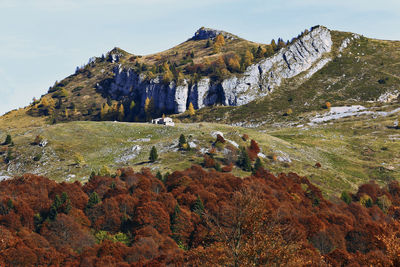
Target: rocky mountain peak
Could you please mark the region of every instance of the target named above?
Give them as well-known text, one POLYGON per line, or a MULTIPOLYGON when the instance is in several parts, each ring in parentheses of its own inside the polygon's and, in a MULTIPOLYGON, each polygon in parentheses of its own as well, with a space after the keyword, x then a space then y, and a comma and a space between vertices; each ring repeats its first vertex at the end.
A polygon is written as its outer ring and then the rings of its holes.
POLYGON ((220 34, 222 34, 223 35, 225 39, 234 40, 234 39, 238 39, 238 37, 230 33, 220 30, 218 30, 210 28, 201 27, 199 30, 197 30, 192 38, 194 40, 214 39, 214 38, 220 34))
POLYGON ((114 47, 111 51, 107 53, 107 57, 108 61, 113 63, 118 62, 119 62, 120 58, 124 57, 127 53, 127 52, 118 47, 114 47))

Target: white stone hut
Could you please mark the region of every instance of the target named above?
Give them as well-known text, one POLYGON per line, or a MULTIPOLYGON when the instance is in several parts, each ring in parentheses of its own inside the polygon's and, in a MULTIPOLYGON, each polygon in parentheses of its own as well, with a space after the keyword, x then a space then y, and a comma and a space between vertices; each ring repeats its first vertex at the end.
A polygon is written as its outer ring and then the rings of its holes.
POLYGON ((159 124, 169 126, 173 126, 175 125, 172 119, 173 118, 168 117, 164 117, 166 118, 162 118, 152 119, 152 124, 159 124))

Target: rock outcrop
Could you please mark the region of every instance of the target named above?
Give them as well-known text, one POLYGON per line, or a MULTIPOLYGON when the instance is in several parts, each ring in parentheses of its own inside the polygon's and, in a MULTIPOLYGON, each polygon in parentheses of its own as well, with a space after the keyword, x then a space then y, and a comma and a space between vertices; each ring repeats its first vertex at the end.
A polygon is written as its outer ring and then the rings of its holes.
POLYGON ((302 37, 291 45, 283 49, 277 54, 258 63, 248 67, 246 71, 242 77, 232 77, 222 82, 222 86, 224 94, 224 105, 237 106, 246 104, 260 97, 265 96, 281 84, 282 80, 294 77, 305 71, 310 70, 314 73, 323 67, 330 60, 322 57, 331 51, 332 45, 331 36, 329 30, 323 27, 317 27, 309 33, 302 37))
POLYGON ((234 35, 224 31, 218 30, 203 27, 199 29, 192 38, 192 40, 198 40, 213 39, 219 35, 219 34, 223 35, 225 39, 228 39, 233 40, 238 38, 238 37, 234 35))
MULTIPOLYGON (((209 78, 203 78, 194 85, 185 80, 179 84, 173 82, 166 84, 158 77, 149 81, 142 75, 136 73, 131 69, 126 69, 120 65, 114 68, 114 78, 107 88, 108 92, 114 97, 125 96, 130 96, 143 107, 146 98, 153 99, 155 108, 172 113, 183 113, 191 102, 197 110, 208 105, 220 104, 232 106, 240 106, 271 93, 275 88, 279 87, 284 79, 288 79, 304 73, 303 80, 308 78, 330 61, 328 55, 332 47, 331 35, 329 30, 322 26, 314 28, 307 34, 300 38, 292 44, 282 49, 276 54, 248 67, 243 74, 231 77, 217 84, 211 82, 209 78)), ((194 38, 202 39, 215 37, 219 33, 202 27, 196 34, 194 38)))

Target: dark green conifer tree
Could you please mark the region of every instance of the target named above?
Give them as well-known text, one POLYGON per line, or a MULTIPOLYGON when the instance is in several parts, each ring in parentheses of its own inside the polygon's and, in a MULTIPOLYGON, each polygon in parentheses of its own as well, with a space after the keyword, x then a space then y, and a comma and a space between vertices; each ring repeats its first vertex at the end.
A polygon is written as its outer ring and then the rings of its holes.
POLYGON ((222 171, 221 164, 218 162, 216 162, 214 167, 216 170, 217 171, 221 172, 222 171))
POLYGON ((180 242, 180 238, 178 234, 177 236, 177 233, 179 229, 179 217, 181 212, 179 204, 177 204, 174 209, 174 211, 172 215, 171 216, 171 226, 172 238, 178 243, 180 242))
POLYGON ((179 148, 183 148, 183 145, 186 144, 186 139, 184 135, 182 133, 179 138, 179 148))
POLYGON ((203 214, 205 210, 204 205, 200 197, 201 196, 198 196, 195 203, 194 202, 193 208, 193 212, 197 213, 199 216, 203 216, 201 215, 203 214))
POLYGON ((163 177, 160 171, 157 171, 156 175, 156 179, 157 178, 161 181, 163 181, 163 177))
POLYGON ((350 204, 352 201, 350 194, 347 191, 343 191, 341 194, 341 200, 343 200, 346 204, 350 204))
POLYGON ((95 192, 94 192, 90 194, 89 199, 87 206, 87 208, 91 208, 95 206, 95 205, 99 203, 99 197, 97 193, 95 192))
POLYGON ((263 168, 262 163, 259 157, 258 156, 254 165, 253 172, 254 175, 260 168, 261 170, 262 166, 263 168))
POLYGON ((154 162, 158 159, 157 148, 156 150, 155 146, 153 146, 150 152, 149 158, 150 162, 154 162))
POLYGON ((68 214, 70 211, 72 207, 71 202, 67 193, 65 192, 63 192, 61 196, 61 200, 63 207, 63 212, 66 214, 68 214))
POLYGON ((12 138, 10 134, 7 134, 4 144, 7 145, 11 144, 12 142, 12 138))
POLYGON ((10 199, 8 199, 7 204, 8 209, 10 209, 10 210, 14 208, 14 205, 12 200, 10 199))
POLYGON ((247 152, 245 148, 243 147, 240 148, 240 153, 238 161, 238 166, 242 168, 245 171, 250 171, 252 170, 251 161, 247 152))

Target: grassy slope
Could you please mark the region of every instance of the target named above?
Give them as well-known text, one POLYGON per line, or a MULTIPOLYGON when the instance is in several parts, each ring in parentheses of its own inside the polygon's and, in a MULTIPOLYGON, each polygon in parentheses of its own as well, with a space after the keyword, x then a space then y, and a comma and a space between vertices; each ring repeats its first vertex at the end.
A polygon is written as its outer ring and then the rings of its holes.
MULTIPOLYGON (((246 129, 236 129, 230 126, 213 124, 179 124, 175 127, 166 127, 140 123, 100 122, 85 122, 81 121, 36 127, 15 126, 8 130, 0 121, 1 138, 5 138, 5 133, 10 133, 14 138, 15 145, 14 150, 18 158, 10 164, 13 174, 21 174, 25 172, 33 172, 47 175, 57 180, 64 180, 66 174, 75 174, 80 179, 86 179, 92 170, 98 171, 104 164, 114 170, 119 167, 130 165, 137 169, 144 167, 150 167, 154 170, 158 169, 164 172, 188 167, 193 163, 202 163, 202 155, 194 151, 188 152, 176 151, 179 136, 183 133, 200 147, 209 148, 214 140, 210 133, 214 131, 222 131, 226 137, 239 143, 243 142, 240 137, 244 132, 250 132, 246 129), (122 156, 131 154, 131 148, 137 145, 141 147, 140 154, 135 158, 126 162, 117 162, 122 156), (161 159, 154 164, 147 162, 150 149, 154 144, 157 148, 161 159), (35 138, 39 134, 50 142, 44 149, 30 144, 35 138), (87 164, 81 168, 74 165, 75 153, 81 153, 87 164), (39 163, 34 161, 33 156, 42 153, 43 157, 39 163), (21 164, 16 168, 16 163, 21 164)), ((241 170, 237 170, 236 174, 241 174, 241 170)), ((267 136, 268 140, 276 139, 267 136)))
MULTIPOLYGON (((197 151, 185 152, 175 151, 180 133, 185 134, 201 148, 209 148, 214 140, 210 133, 214 131, 222 131, 226 138, 234 141, 242 145, 246 144, 240 138, 245 132, 252 138, 258 141, 264 153, 271 158, 273 154, 291 159, 291 163, 275 162, 269 158, 264 159, 264 165, 275 173, 292 171, 307 176, 330 196, 336 196, 343 190, 352 190, 359 184, 374 179, 381 183, 394 179, 400 179, 400 142, 400 131, 386 127, 392 125, 397 115, 374 119, 367 116, 343 119, 330 124, 319 125, 311 127, 270 129, 265 130, 244 128, 212 123, 179 124, 175 127, 167 127, 136 123, 100 122, 72 122, 43 126, 43 121, 36 121, 17 113, 21 125, 9 125, 5 117, 0 120, 1 139, 5 137, 6 132, 10 132, 14 137, 17 159, 8 166, 14 174, 33 172, 47 175, 55 180, 66 180, 70 174, 76 175, 68 180, 86 180, 92 170, 98 171, 104 164, 114 170, 119 167, 130 165, 136 169, 149 166, 153 171, 159 170, 163 173, 188 167, 192 164, 202 162, 202 155, 197 151), (131 154, 131 148, 138 144, 142 149, 136 158, 123 162, 115 162, 123 156, 131 154), (150 149, 154 144, 160 153, 160 160, 152 165, 147 159, 150 149), (29 145, 38 133, 50 142, 45 148, 29 145), (78 151, 86 161, 86 165, 78 168, 74 163, 74 158, 78 151), (40 162, 33 161, 33 157, 40 153, 44 154, 40 162), (323 168, 314 168, 315 162, 320 162, 323 168)), ((250 174, 235 168, 234 173, 243 176, 250 174)), ((8 167, 2 164, 4 170, 8 167)))
MULTIPOLYGON (((165 51, 149 55, 147 55, 137 59, 140 63, 144 63, 148 65, 162 65, 162 63, 168 61, 172 63, 170 64, 176 63, 181 70, 186 66, 192 63, 184 63, 185 55, 193 51, 194 55, 193 62, 195 64, 203 63, 207 59, 211 61, 215 60, 217 57, 222 56, 233 51, 239 55, 244 54, 246 50, 250 50, 253 48, 257 48, 259 45, 264 46, 263 44, 255 43, 238 37, 237 39, 231 40, 225 40, 225 45, 221 49, 221 53, 214 53, 212 44, 210 47, 206 47, 207 40, 192 40, 190 39, 172 48, 165 51)), ((128 65, 130 61, 129 57, 127 57, 121 62, 128 65)))
POLYGON ((398 114, 387 117, 380 117, 375 119, 365 116, 344 119, 328 124, 311 127, 288 128, 267 132, 270 134, 300 147, 300 153, 302 158, 314 159, 322 164, 322 168, 319 169, 313 168, 307 164, 295 164, 294 168, 298 173, 306 174, 318 185, 328 191, 337 191, 340 189, 353 189, 362 181, 376 180, 380 183, 385 183, 390 180, 400 178, 400 143, 398 142, 400 135, 400 130, 386 127, 393 125, 394 120, 398 119, 398 114))

